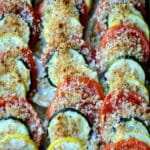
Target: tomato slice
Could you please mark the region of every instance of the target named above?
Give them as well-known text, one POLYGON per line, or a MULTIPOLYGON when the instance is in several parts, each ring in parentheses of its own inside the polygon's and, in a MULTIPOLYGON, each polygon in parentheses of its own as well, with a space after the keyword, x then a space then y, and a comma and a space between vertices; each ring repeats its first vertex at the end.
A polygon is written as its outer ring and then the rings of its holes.
MULTIPOLYGON (((89 9, 85 1, 86 0, 82 0, 79 2, 76 0, 75 0, 76 4, 76 6, 78 9, 80 13, 80 21, 82 25, 85 25, 88 19, 89 15, 89 9)), ((39 4, 38 9, 38 14, 41 18, 42 16, 42 12, 43 14, 44 7, 47 1, 51 1, 49 0, 44 0, 39 4)))
POLYGON ((4 15, 8 13, 14 13, 20 15, 24 20, 29 25, 31 33, 31 38, 29 44, 31 48, 34 48, 36 43, 39 39, 40 28, 39 27, 39 19, 38 15, 36 15, 31 5, 30 5, 26 2, 24 2, 20 0, 14 0, 16 1, 8 0, 1 0, 0 3, 0 14, 3 15, 4 15))
POLYGON ((96 82, 97 81, 92 80, 87 77, 71 77, 73 78, 68 78, 63 82, 60 84, 56 92, 55 96, 53 100, 48 108, 47 113, 48 119, 50 119, 54 113, 54 112, 58 112, 61 109, 69 107, 74 108, 82 112, 91 122, 93 124, 94 120, 95 122, 96 115, 98 112, 98 106, 99 108, 104 97, 103 91, 101 85, 96 82))
POLYGON ((144 33, 139 29, 138 28, 131 25, 118 25, 106 31, 106 33, 102 39, 99 46, 99 51, 100 55, 97 61, 100 63, 105 65, 109 65, 110 62, 111 64, 112 59, 122 56, 122 55, 125 56, 129 55, 136 58, 138 61, 144 63, 142 64, 146 64, 149 61, 150 57, 150 46, 149 42, 146 37, 144 33), (104 61, 107 56, 108 58, 106 63, 102 62, 104 61), (106 56, 103 56, 104 55, 106 56))
POLYGON ((149 150, 150 149, 150 145, 149 147, 146 143, 136 140, 138 139, 131 138, 127 140, 122 140, 114 144, 108 145, 103 149, 106 150, 113 150, 111 149, 116 150, 149 150))
POLYGON ((142 103, 145 103, 145 100, 141 97, 135 92, 131 91, 133 92, 126 90, 116 90, 112 92, 105 97, 103 104, 100 111, 100 123, 102 120, 102 122, 106 120, 107 115, 114 113, 119 110, 121 110, 123 106, 122 106, 124 102, 128 103, 132 103, 133 107, 135 105, 142 105, 142 103))
POLYGON ((87 19, 88 21, 89 14, 88 7, 85 1, 86 0, 82 0, 82 2, 78 7, 78 8, 80 12, 80 21, 82 25, 86 25, 87 19))
POLYGON ((0 97, 0 116, 1 118, 6 117, 15 117, 24 121, 28 127, 30 131, 31 135, 31 136, 35 142, 36 142, 38 146, 40 146, 43 134, 43 128, 41 124, 40 117, 39 119, 38 115, 34 109, 31 104, 29 104, 26 100, 17 98, 18 97, 0 97))
POLYGON ((31 84, 30 89, 28 93, 27 98, 28 100, 32 100, 31 99, 35 92, 37 88, 38 82, 38 73, 36 65, 35 59, 33 55, 31 50, 27 48, 23 48, 25 49, 21 49, 19 53, 15 52, 14 51, 16 50, 12 50, 12 54, 10 51, 10 53, 8 52, 4 52, 0 54, 0 60, 3 61, 8 58, 6 57, 8 56, 9 58, 9 54, 11 58, 11 54, 13 57, 18 57, 24 60, 24 61, 27 65, 27 67, 29 67, 31 78, 31 84), (16 54, 16 55, 13 54, 17 53, 16 54))
POLYGON ((120 3, 124 3, 126 4, 130 3, 132 4, 142 12, 144 16, 146 14, 145 11, 145 9, 142 3, 142 0, 136 0, 134 1, 130 0, 126 1, 122 0, 118 1, 104 0, 103 0, 99 1, 99 2, 96 13, 97 17, 97 27, 99 32, 104 32, 108 29, 107 25, 107 21, 106 21, 108 16, 110 12, 113 8, 116 5, 120 3))

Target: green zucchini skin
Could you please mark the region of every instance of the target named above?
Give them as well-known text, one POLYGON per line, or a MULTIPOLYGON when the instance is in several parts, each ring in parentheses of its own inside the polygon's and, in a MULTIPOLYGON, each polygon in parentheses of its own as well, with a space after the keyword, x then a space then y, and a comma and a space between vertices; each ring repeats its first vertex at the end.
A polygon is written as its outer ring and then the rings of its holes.
MULTIPOLYGON (((149 133, 150 135, 150 128, 146 125, 144 121, 139 118, 135 117, 134 118, 135 120, 141 123, 142 123, 143 127, 144 125, 145 127, 149 133)), ((131 121, 132 118, 121 118, 119 122, 119 123, 131 121)))
MULTIPOLYGON (((48 80, 48 81, 51 86, 56 88, 57 86, 54 84, 53 83, 51 79, 48 74, 48 66, 46 66, 45 70, 46 74, 46 76, 45 76, 48 80)), ((46 64, 50 63, 49 62, 52 58, 54 56, 55 52, 53 52, 49 57, 46 63, 46 64)))
POLYGON ((46 62, 46 66, 45 70, 46 74, 45 76, 47 79, 50 85, 56 88, 57 86, 54 84, 53 83, 51 79, 48 74, 48 65, 47 65, 55 54, 55 51, 57 51, 56 49, 49 57, 46 62))

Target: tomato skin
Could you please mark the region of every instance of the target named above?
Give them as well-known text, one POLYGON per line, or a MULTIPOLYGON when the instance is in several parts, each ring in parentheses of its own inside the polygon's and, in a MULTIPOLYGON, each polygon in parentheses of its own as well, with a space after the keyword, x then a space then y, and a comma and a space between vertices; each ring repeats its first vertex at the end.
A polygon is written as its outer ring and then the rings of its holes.
POLYGON ((31 50, 27 49, 22 49, 23 58, 25 58, 25 60, 27 63, 30 70, 31 78, 31 84, 30 91, 28 93, 27 99, 30 100, 31 100, 31 99, 37 88, 38 82, 38 73, 36 65, 35 59, 33 55, 31 50))
POLYGON ((42 140, 43 132, 43 128, 39 117, 38 116, 37 112, 34 109, 31 104, 29 104, 26 100, 22 99, 21 99, 17 97, 11 96, 13 97, 0 97, 0 111, 6 112, 6 116, 2 116, 5 117, 13 117, 18 118, 24 121, 25 121, 25 122, 29 129, 31 134, 31 136, 35 141, 39 147, 40 145, 42 140), (18 109, 23 111, 17 112, 20 113, 16 116, 16 112, 12 111, 8 109, 4 109, 9 106, 17 106, 18 109), (21 112, 21 116, 24 112, 24 117, 26 118, 20 118, 20 116, 17 116, 20 115, 21 112))
MULTIPOLYGON (((99 99, 103 100, 104 96, 104 95, 101 85, 96 82, 97 81, 92 80, 87 77, 78 77, 77 79, 75 78, 66 78, 64 82, 60 84, 56 92, 55 97, 51 103, 50 104, 47 111, 47 118, 50 119, 55 112, 58 111, 55 106, 56 106, 58 102, 59 103, 58 99, 59 100, 61 101, 61 97, 66 97, 65 93, 62 93, 61 89, 65 87, 73 88, 77 90, 78 89, 82 87, 73 87, 71 84, 70 86, 71 82, 75 82, 76 84, 76 82, 86 86, 93 91, 95 95, 99 97, 99 99)), ((98 111, 95 107, 95 103, 88 100, 86 102, 86 100, 82 102, 79 102, 72 104, 71 101, 67 103, 68 106, 66 107, 72 107, 74 108, 76 104, 80 104, 80 106, 82 110, 86 110, 87 107, 92 105, 91 111, 94 113, 92 113, 93 115, 91 116, 86 114, 85 115, 92 123, 94 122, 92 122, 94 117, 93 116, 98 111)), ((62 109, 61 107, 60 109, 62 109)))
POLYGON ((84 11, 80 10, 80 20, 81 24, 85 26, 89 16, 89 13, 87 5, 86 6, 85 0, 82 0, 81 8, 84 9, 82 10, 84 11))
POLYGON ((46 0, 44 0, 40 2, 37 6, 35 10, 37 15, 38 15, 40 19, 40 21, 42 16, 43 10, 43 8, 46 0))
POLYGON ((106 96, 104 100, 99 114, 99 118, 100 122, 104 122, 106 120, 106 116, 113 113, 119 109, 121 109, 122 103, 125 102, 129 102, 133 104, 134 105, 140 105, 145 102, 145 100, 139 96, 136 92, 125 90, 116 90, 112 92, 106 96), (124 98, 125 98, 125 100, 121 100, 124 98), (115 101, 114 98, 114 94, 115 96, 115 101), (117 91, 117 95, 116 93, 117 91))
POLYGON ((33 21, 31 25, 30 24, 31 36, 29 43, 29 45, 32 50, 34 50, 37 42, 38 42, 40 38, 39 39, 40 35, 40 17, 31 6, 27 3, 25 3, 25 6, 26 4, 29 9, 29 13, 28 11, 29 15, 31 13, 33 17, 33 21))
POLYGON ((28 24, 30 27, 31 34, 30 37, 29 45, 32 50, 34 50, 36 44, 39 39, 40 33, 40 25, 39 23, 40 19, 38 15, 39 14, 36 14, 32 7, 27 3, 24 2, 24 7, 27 8, 25 13, 24 9, 22 9, 18 12, 21 16, 28 24), (32 20, 33 19, 30 23, 30 20, 26 19, 29 17, 27 16, 32 16, 32 20))
POLYGON ((127 35, 130 36, 134 36, 141 39, 141 40, 140 44, 145 46, 145 49, 142 50, 144 57, 143 63, 147 63, 150 59, 150 44, 145 35, 144 32, 141 31, 141 30, 134 26, 130 25, 119 25, 115 26, 106 31, 106 32, 99 45, 99 52, 102 52, 103 49, 110 40, 111 42, 111 40, 116 38, 116 34, 118 31, 121 35, 120 31, 125 31, 123 32, 130 30, 130 34, 127 35))
POLYGON ((137 150, 150 150, 150 146, 149 146, 145 143, 141 141, 138 141, 138 140, 134 138, 131 138, 127 140, 122 140, 114 144, 107 145, 104 149, 105 150, 113 150, 111 149, 116 150, 134 150, 132 149, 137 150))
POLYGON ((77 45, 75 48, 76 49, 83 55, 88 63, 89 63, 96 59, 96 50, 92 47, 94 46, 92 46, 88 43, 79 37, 75 36, 73 36, 72 41, 78 44, 77 45), (86 53, 84 52, 85 50, 85 48, 87 52, 86 53))

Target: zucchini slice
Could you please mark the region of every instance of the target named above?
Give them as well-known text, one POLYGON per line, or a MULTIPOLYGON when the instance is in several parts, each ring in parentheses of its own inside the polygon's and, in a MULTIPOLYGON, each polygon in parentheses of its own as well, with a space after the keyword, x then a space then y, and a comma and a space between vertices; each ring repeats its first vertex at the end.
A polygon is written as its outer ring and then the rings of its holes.
POLYGON ((117 88, 118 89, 126 89, 137 92, 137 93, 142 97, 149 103, 149 94, 147 89, 143 83, 139 80, 137 79, 128 78, 122 81, 118 80, 117 80, 111 85, 112 86, 108 88, 110 88, 109 91, 110 92, 117 88))
POLYGON ((55 44, 52 42, 60 41, 62 39, 64 43, 64 38, 68 38, 73 36, 82 37, 83 33, 82 34, 83 28, 78 17, 70 17, 66 18, 68 17, 64 18, 66 19, 58 17, 54 14, 50 14, 47 20, 43 21, 43 29, 42 33, 43 37, 46 42, 46 43, 50 43, 55 44))
POLYGON ((21 59, 16 59, 16 66, 19 73, 21 79, 26 86, 28 92, 30 90, 31 82, 30 70, 29 69, 27 65, 28 64, 24 64, 26 63, 21 59))
POLYGON ((113 84, 118 80, 118 81, 120 80, 122 81, 128 78, 136 79, 140 80, 144 85, 145 83, 145 73, 141 66, 135 61, 131 59, 128 59, 123 58, 116 60, 108 69, 105 73, 105 77, 107 81, 108 86, 111 87, 112 87, 113 84))
POLYGON ((122 119, 121 123, 116 127, 116 131, 114 135, 112 137, 112 141, 115 143, 123 139, 135 138, 148 144, 149 146, 150 144, 150 135, 148 131, 146 126, 141 122, 133 118, 129 119, 122 119))
POLYGON ((142 18, 137 15, 132 14, 128 14, 125 16, 119 15, 114 18, 114 20, 108 24, 109 28, 110 28, 112 27, 123 23, 124 24, 132 24, 134 25, 144 32, 148 40, 149 40, 150 36, 150 33, 149 28, 145 21, 142 19, 144 18, 142 18))
POLYGON ((5 34, 1 36, 0 37, 0 52, 5 51, 7 51, 12 50, 18 48, 16 49, 20 49, 27 48, 28 47, 26 42, 20 37, 17 35, 9 33, 10 34, 5 34))
POLYGON ((9 134, 22 134, 27 136, 31 136, 29 135, 29 131, 28 129, 23 122, 19 120, 16 118, 8 117, 10 118, 4 118, 0 119, 0 140, 4 137, 9 134))
POLYGON ((20 150, 38 150, 38 148, 34 142, 34 141, 31 140, 28 136, 20 134, 10 134, 6 136, 0 141, 0 149, 3 150, 11 150, 9 149, 13 150, 17 150, 15 149, 20 150))
POLYGON ((50 82, 53 86, 58 86, 59 83, 62 82, 63 79, 69 76, 86 76, 96 80, 97 82, 98 80, 97 72, 94 71, 89 68, 88 67, 83 57, 80 53, 73 49, 68 49, 63 52, 61 51, 55 51, 53 55, 50 58, 47 63, 47 69, 46 67, 47 76, 50 82))
POLYGON ((18 75, 17 73, 13 72, 10 73, 9 71, 8 73, 2 74, 0 76, 0 96, 14 95, 24 99, 25 98, 26 98, 27 91, 26 86, 21 80, 18 75))
POLYGON ((64 137, 66 138, 62 138, 55 141, 48 147, 48 150, 54 150, 58 149, 65 150, 84 150, 85 148, 84 149, 84 144, 79 139, 72 137, 64 137))
POLYGON ((138 16, 143 19, 143 17, 141 13, 141 12, 136 9, 135 8, 132 4, 117 4, 119 5, 115 5, 115 6, 111 11, 109 14, 108 19, 108 25, 110 28, 111 23, 115 20, 121 17, 123 17, 129 14, 133 14, 137 16, 138 16))
POLYGON ((68 136, 75 137, 85 142, 87 142, 89 138, 91 132, 91 128, 89 123, 85 116, 76 110, 75 109, 67 108, 68 109, 64 109, 55 114, 54 115, 51 119, 48 126, 48 136, 50 140, 51 143, 60 138, 62 138, 68 136), (62 131, 60 134, 60 130, 62 131))
POLYGON ((6 14, 2 20, 0 20, 0 34, 1 36, 7 34, 11 33, 12 34, 18 35, 19 36, 23 39, 24 39, 25 42, 28 43, 30 39, 30 29, 28 25, 19 15, 14 14, 10 13, 12 14, 6 14))

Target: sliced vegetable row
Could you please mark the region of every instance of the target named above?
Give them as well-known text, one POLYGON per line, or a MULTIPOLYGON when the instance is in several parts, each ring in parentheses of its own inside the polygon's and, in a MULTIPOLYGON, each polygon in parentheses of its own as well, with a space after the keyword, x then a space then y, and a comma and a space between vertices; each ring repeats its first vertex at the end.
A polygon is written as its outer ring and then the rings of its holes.
POLYGON ((149 28, 144 19, 142 13, 144 13, 142 5, 143 5, 143 1, 112 1, 104 0, 99 2, 98 7, 96 13, 96 19, 97 33, 102 37, 97 47, 97 64, 98 71, 104 75, 106 87, 105 86, 105 91, 107 94, 100 109, 99 116, 100 127, 99 128, 99 132, 101 136, 102 142, 105 150, 109 150, 114 149, 114 150, 129 149, 150 149, 150 116, 149 97, 149 93, 145 85, 147 80, 145 73, 142 67, 146 68, 150 60, 150 50, 149 39, 150 37, 149 28))
MULTIPOLYGON (((81 20, 86 20, 91 6, 91 0, 84 1, 84 0, 79 1, 73 0, 68 1, 52 0, 46 0, 41 2, 39 6, 38 13, 41 18, 41 32, 39 44, 42 48, 42 57, 39 49, 39 59, 44 69, 44 74, 41 80, 49 84, 48 88, 54 89, 54 92, 58 86, 66 77, 77 76, 82 76, 89 77, 97 81, 98 81, 98 77, 97 72, 92 69, 89 64, 91 64, 94 62, 96 54, 92 46, 87 43, 82 39, 83 35, 83 26, 81 20)), ((45 86, 42 81, 37 91, 38 94, 34 97, 34 101, 39 104, 37 99, 39 99, 41 91, 39 90, 45 86)), ((47 90, 45 95, 49 95, 47 90)), ((42 105, 40 101, 40 105, 45 106, 45 104, 42 105)), ((48 107, 48 103, 46 103, 46 107, 48 107)), ((43 101, 46 100, 47 96, 43 101)))
MULTIPOLYGON (((104 97, 103 91, 101 86, 98 82, 98 77, 97 72, 93 71, 88 67, 87 63, 92 63, 95 59, 95 52, 93 48, 83 40, 81 39, 83 34, 83 28, 79 20, 79 12, 76 6, 77 3, 81 4, 85 1, 60 1, 58 0, 54 1, 43 1, 40 6, 41 22, 42 20, 41 37, 45 43, 45 47, 43 51, 43 55, 42 60, 45 65, 46 76, 48 80, 51 85, 57 88, 55 95, 50 104, 48 108, 47 115, 49 122, 48 127, 48 140, 49 150, 58 149, 84 149, 90 145, 91 135, 99 130, 94 128, 97 128, 98 113, 104 97)), ((83 21, 83 18, 80 19, 83 21)))
POLYGON ((77 1, 73 0, 69 1, 58 1, 60 0, 53 1, 45 0, 40 4, 39 9, 39 13, 41 17, 41 40, 44 44, 42 52, 43 52, 42 60, 45 65, 46 71, 47 76, 49 81, 52 86, 57 87, 60 82, 66 77, 72 75, 78 75, 82 76, 83 75, 88 76, 97 80, 97 73, 93 71, 88 67, 87 63, 92 61, 95 56, 95 53, 92 47, 85 42, 82 38, 83 34, 83 27, 80 21, 80 16, 82 21, 85 19, 88 13, 87 10, 90 10, 90 1, 77 1))
POLYGON ((30 98, 33 93, 34 93, 37 86, 37 71, 34 57, 30 49, 29 50, 29 45, 33 48, 38 38, 38 32, 39 29, 37 25, 37 19, 32 7, 28 2, 21 0, 14 1, 8 0, 7 1, 1 0, 0 3, 0 12, 1 16, 0 25, 1 30, 0 37, 0 64, 1 68, 0 73, 0 90, 1 88, 0 96, 6 96, 11 95, 26 99, 26 97, 30 98))
POLYGON ((34 56, 29 48, 33 48, 38 38, 39 31, 37 19, 35 15, 30 1, 16 0, 17 1, 7 0, 0 0, 0 17, 1 15, 0 26, 1 31, 0 34, 0 134, 0 149, 18 149, 25 150, 29 149, 36 150, 41 146, 43 134, 43 129, 40 118, 32 106, 27 101, 31 100, 31 98, 34 93, 37 86, 37 70, 34 56))

